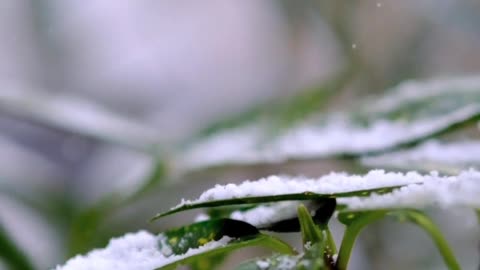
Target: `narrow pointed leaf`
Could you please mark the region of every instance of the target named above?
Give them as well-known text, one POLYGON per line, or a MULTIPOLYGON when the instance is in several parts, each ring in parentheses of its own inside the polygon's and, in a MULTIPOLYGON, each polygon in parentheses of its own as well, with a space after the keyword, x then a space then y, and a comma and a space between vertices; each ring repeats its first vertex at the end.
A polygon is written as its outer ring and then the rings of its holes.
POLYGON ((0 111, 6 113, 45 125, 65 131, 77 134, 98 140, 117 144, 141 151, 151 152, 153 146, 158 143, 159 133, 155 130, 146 125, 122 115, 107 110, 101 106, 90 101, 78 97, 63 95, 54 95, 43 93, 37 89, 32 89, 23 85, 17 84, 11 84, 2 88, 0 95, 0 111))
POLYGON ((205 191, 196 200, 182 200, 182 203, 166 212, 157 215, 152 219, 157 219, 164 216, 191 209, 200 208, 222 207, 234 205, 268 203, 284 201, 300 201, 321 200, 346 197, 359 196, 366 196, 373 192, 379 194, 386 193, 405 185, 415 183, 420 183, 433 177, 432 175, 421 175, 417 173, 386 173, 381 170, 373 170, 364 175, 350 175, 343 173, 333 173, 317 178, 312 179, 301 177, 275 176, 271 176, 254 181, 245 181, 239 184, 218 185, 205 191))
POLYGON ((312 218, 309 212, 305 206, 301 205, 298 208, 298 217, 304 246, 308 243, 313 244, 321 243, 325 240, 316 224, 314 223, 312 218))
POLYGON ((216 241, 226 236, 232 238, 251 237, 259 234, 259 231, 253 226, 245 222, 229 219, 216 219, 195 223, 190 225, 167 231, 161 234, 161 240, 159 244, 160 249, 165 249, 170 250, 173 254, 177 255, 186 253, 190 248, 197 248, 211 241, 216 241))
POLYGON ((421 183, 407 185, 389 193, 383 194, 372 194, 368 196, 360 197, 338 198, 336 202, 346 211, 390 210, 401 209, 424 209, 434 207, 452 208, 453 207, 461 207, 480 208, 480 202, 480 172, 473 170, 468 170, 452 176, 441 176, 437 173, 433 173, 421 183))
POLYGON ((222 200, 217 200, 198 203, 185 203, 166 212, 158 214, 151 219, 154 220, 180 212, 194 209, 226 206, 231 205, 239 205, 252 204, 276 202, 297 200, 298 201, 323 200, 343 197, 360 196, 365 196, 374 193, 380 194, 387 193, 402 186, 398 185, 394 186, 372 189, 361 190, 352 192, 348 192, 332 194, 320 194, 309 192, 290 194, 271 196, 250 197, 222 200))
POLYGON ((34 268, 32 264, 26 255, 22 252, 8 235, 7 233, 0 224, 0 261, 4 262, 8 266, 12 269, 34 270, 34 268))

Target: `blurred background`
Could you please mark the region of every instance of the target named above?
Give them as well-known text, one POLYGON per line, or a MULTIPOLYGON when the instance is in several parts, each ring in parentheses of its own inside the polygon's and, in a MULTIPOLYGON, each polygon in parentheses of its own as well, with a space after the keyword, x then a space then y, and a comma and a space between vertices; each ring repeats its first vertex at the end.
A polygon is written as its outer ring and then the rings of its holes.
MULTIPOLYGON (((480 70, 480 2, 476 0, 372 0, 357 1, 335 0, 287 0, 265 1, 241 0, 175 1, 119 1, 1 0, 0 5, 0 228, 25 253, 36 269, 46 269, 63 262, 72 255, 103 246, 110 237, 141 229, 157 232, 192 221, 194 213, 151 224, 146 221, 156 213, 175 205, 182 197, 193 198, 205 187, 217 183, 233 182, 281 173, 319 176, 333 170, 355 171, 351 164, 339 162, 299 162, 277 166, 260 166, 203 171, 175 177, 167 160, 170 153, 214 124, 262 107, 270 106, 313 93, 330 92, 328 101, 317 105, 317 110, 344 108, 360 97, 378 94, 404 80, 478 74, 480 70)), ((351 269, 441 269, 441 259, 427 237, 413 228, 390 224, 379 224, 361 241, 351 265, 351 269)), ((443 212, 436 214, 464 265, 475 265, 477 240, 448 222, 454 218, 443 212)), ((461 223, 463 231, 474 232, 475 218, 461 223)), ((249 257, 241 252, 233 260, 249 257)), ((1 259, 0 269, 8 269, 1 259)))

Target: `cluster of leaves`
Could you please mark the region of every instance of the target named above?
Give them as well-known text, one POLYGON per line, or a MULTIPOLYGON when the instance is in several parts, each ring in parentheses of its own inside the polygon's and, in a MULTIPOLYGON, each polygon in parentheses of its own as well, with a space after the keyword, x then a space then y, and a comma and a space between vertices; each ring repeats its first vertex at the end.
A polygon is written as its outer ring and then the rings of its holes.
MULTIPOLYGON (((198 258, 204 260, 212 254, 227 253, 241 246, 263 245, 263 241, 251 241, 256 238, 266 238, 265 234, 259 233, 258 230, 280 232, 301 232, 304 248, 302 252, 292 254, 292 248, 282 241, 271 236, 268 239, 269 247, 278 252, 271 257, 258 259, 238 266, 240 270, 307 269, 347 269, 348 262, 356 239, 360 232, 368 225, 383 218, 388 217, 401 222, 410 222, 419 226, 429 234, 437 246, 446 264, 449 269, 461 269, 453 253, 440 231, 427 215, 417 209, 385 209, 381 208, 364 211, 355 211, 347 209, 344 205, 337 205, 335 197, 343 197, 347 195, 340 193, 328 195, 313 194, 295 194, 294 198, 305 203, 314 199, 314 211, 308 210, 302 203, 298 208, 298 215, 294 217, 281 219, 261 228, 256 228, 251 224, 245 222, 228 219, 228 211, 215 211, 224 215, 213 217, 209 220, 184 227, 162 234, 176 243, 183 238, 190 243, 193 236, 193 243, 187 247, 194 248, 198 247, 198 243, 204 243, 208 240, 204 235, 209 235, 209 240, 215 240, 225 235, 234 237, 235 241, 220 250, 210 250, 198 258), (335 242, 332 237, 328 225, 334 211, 338 212, 336 216, 340 222, 344 224, 346 228, 338 253, 335 242), (199 226, 202 230, 196 230, 199 226)), ((190 204, 167 212, 155 217, 155 219, 185 210, 206 207, 227 207, 233 205, 250 204, 255 203, 259 208, 265 203, 273 203, 287 200, 290 201, 294 197, 276 196, 268 197, 249 197, 190 204)), ((379 190, 360 190, 346 196, 365 196, 379 190)), ((173 265, 195 263, 195 259, 185 258, 174 263, 173 265)), ((177 249, 173 246, 176 255, 184 254, 187 248, 177 249)), ((171 263, 159 269, 170 269, 171 263)), ((210 269, 196 266, 196 269, 210 269)), ((249 208, 249 212, 256 208, 249 208)), ((219 262, 217 257, 214 261, 219 262)), ((383 190, 387 192, 392 189, 383 190)))
MULTIPOLYGON (((232 204, 242 210, 241 205, 249 205, 248 210, 252 211, 252 205, 259 207, 282 201, 298 200, 307 203, 313 201, 323 206, 318 208, 312 216, 303 206, 299 207, 298 216, 276 221, 275 223, 257 229, 264 231, 286 232, 301 231, 305 249, 298 254, 276 253, 271 257, 258 259, 241 265, 237 269, 270 269, 346 269, 356 238, 366 226, 376 221, 387 217, 402 222, 410 222, 416 224, 427 232, 437 246, 449 269, 460 269, 460 266, 439 229, 426 214, 417 209, 371 209, 367 211, 352 211, 341 205, 336 204, 336 197, 355 196, 365 196, 378 190, 365 192, 365 190, 346 194, 333 194, 329 196, 308 193, 302 194, 289 194, 266 197, 249 197, 182 205, 156 217, 158 218, 182 211, 197 208, 208 208, 211 220, 202 222, 203 226, 208 226, 218 218, 229 218, 232 204), (347 227, 338 251, 328 228, 328 224, 334 210, 338 212, 337 219, 347 227)), ((367 130, 371 124, 377 121, 386 121, 406 123, 425 121, 447 115, 454 115, 468 107, 472 109, 460 117, 455 117, 423 133, 411 136, 380 149, 366 149, 361 152, 340 152, 327 155, 320 153, 316 156, 307 156, 311 158, 366 157, 415 147, 423 142, 433 138, 441 138, 442 135, 456 131, 463 127, 474 126, 480 117, 478 106, 478 98, 480 94, 480 86, 473 80, 459 81, 439 83, 411 83, 400 87, 385 97, 374 102, 369 101, 367 106, 362 106, 347 114, 352 116, 351 120, 355 125, 364 126, 367 130), (425 93, 414 95, 411 91, 421 91, 425 93)), ((241 160, 237 164, 235 159, 226 159, 216 164, 207 164, 211 166, 233 164, 245 166, 245 162, 241 160)), ((419 170, 427 171, 432 168, 426 166, 431 159, 417 165, 419 170)), ((262 149, 264 139, 262 134, 255 145, 262 149)), ((392 187, 381 191, 389 192, 398 187, 392 187)), ((294 154, 285 159, 298 158, 294 154)), ((406 166, 399 169, 412 169, 406 166)), ((458 163, 456 168, 463 168, 458 163)), ((441 166, 434 168, 441 171, 441 166)), ((258 163, 259 159, 252 162, 258 163)))
MULTIPOLYGON (((257 198, 238 198, 234 200, 211 202, 177 209, 167 214, 199 207, 210 207, 211 220, 164 233, 168 237, 185 239, 193 228, 203 228, 197 230, 200 234, 187 241, 189 248, 194 248, 205 242, 218 240, 223 236, 235 237, 235 241, 223 249, 211 251, 218 259, 233 249, 254 245, 264 245, 286 255, 276 255, 263 261, 268 261, 271 269, 285 261, 295 262, 293 269, 315 265, 314 269, 345 269, 356 237, 362 228, 373 221, 386 216, 419 224, 432 235, 447 263, 451 269, 458 269, 458 264, 436 227, 420 212, 402 209, 352 213, 338 205, 328 209, 320 207, 313 216, 300 214, 296 217, 279 221, 269 227, 258 228, 245 222, 233 221, 228 217, 232 210, 250 208, 282 201, 316 202, 312 205, 331 205, 338 196, 368 195, 354 192, 349 194, 333 194, 327 197, 314 194, 294 194, 257 198), (272 236, 259 231, 301 231, 308 248, 296 255, 290 246, 272 236), (337 258, 335 245, 328 230, 328 222, 334 210, 339 211, 338 219, 348 227, 337 258), (232 224, 240 229, 233 232, 224 229, 232 224), (315 224, 315 230, 311 230, 311 224, 315 224)), ((194 140, 168 151, 176 153, 173 158, 160 152, 150 128, 125 128, 131 121, 121 118, 115 118, 109 113, 89 107, 91 113, 98 115, 113 125, 99 125, 82 122, 84 126, 72 125, 76 119, 68 119, 68 113, 59 115, 60 109, 65 107, 65 99, 60 107, 44 98, 25 99, 21 96, 6 96, 0 96, 8 106, 4 106, 3 110, 25 117, 34 116, 33 120, 44 122, 54 127, 113 143, 117 143, 150 154, 155 162, 150 176, 139 189, 129 194, 117 194, 106 198, 90 208, 82 209, 75 215, 71 232, 71 253, 84 252, 92 246, 88 239, 95 239, 95 231, 112 212, 141 197, 153 187, 166 183, 159 180, 189 173, 189 166, 184 166, 183 157, 188 156, 190 149, 211 141, 225 133, 241 130, 246 126, 260 127, 260 132, 250 145, 256 155, 251 162, 235 159, 242 156, 244 152, 252 153, 251 149, 238 149, 229 156, 193 169, 202 171, 211 167, 230 165, 243 166, 250 164, 273 162, 265 158, 264 152, 275 152, 276 142, 285 140, 285 135, 300 126, 307 125, 315 127, 320 133, 329 119, 335 119, 337 113, 316 115, 301 111, 302 118, 317 119, 299 124, 298 119, 281 123, 282 113, 255 109, 246 118, 234 119, 226 124, 216 124, 194 140), (36 108, 40 106, 23 106, 25 102, 37 102, 50 110, 39 109, 33 112, 21 111, 21 107, 36 108), (140 130, 138 134, 125 137, 119 136, 119 130, 140 130), (165 164, 173 164, 176 169, 180 168, 180 174, 165 164)), ((402 95, 409 87, 403 86, 392 90, 384 98, 370 99, 341 114, 351 126, 368 130, 377 122, 402 123, 407 133, 415 129, 418 123, 438 122, 439 124, 431 126, 424 132, 408 134, 404 137, 379 147, 355 149, 346 146, 335 151, 311 153, 297 152, 282 152, 282 162, 294 159, 342 159, 346 157, 360 162, 363 158, 412 148, 432 138, 443 140, 445 134, 453 134, 462 128, 475 126, 480 116, 479 102, 480 84, 478 78, 467 78, 453 81, 416 83, 406 85, 416 91, 426 91, 420 95, 402 95)), ((188 263, 199 269, 212 269, 205 256, 196 256, 174 264, 188 263)), ((300 106, 294 104, 310 98, 302 98, 290 104, 279 104, 290 109, 284 114, 295 115, 291 111, 300 106)), ((265 264, 255 262, 241 266, 246 268, 265 264)), ((419 163, 418 171, 432 169, 420 166, 427 163, 419 163)), ((173 248, 180 254, 186 250, 173 248)), ((327 100, 324 96, 318 95, 318 99, 327 100)), ((21 263, 22 256, 16 256, 21 263)), ((399 169, 411 169, 407 166, 399 169)), ((71 105, 77 106, 78 102, 71 105)))

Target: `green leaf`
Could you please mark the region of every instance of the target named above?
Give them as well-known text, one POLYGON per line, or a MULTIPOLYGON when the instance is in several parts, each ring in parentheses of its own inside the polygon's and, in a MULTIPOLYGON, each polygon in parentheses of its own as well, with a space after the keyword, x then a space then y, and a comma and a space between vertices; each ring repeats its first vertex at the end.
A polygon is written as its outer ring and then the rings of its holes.
POLYGON ((305 245, 308 243, 313 244, 320 243, 325 240, 324 239, 319 229, 315 223, 314 223, 312 218, 308 210, 304 205, 300 205, 298 208, 298 217, 300 224, 301 231, 303 243, 305 245))
POLYGON ((395 88, 382 98, 364 106, 364 113, 358 114, 357 117, 362 118, 367 121, 372 118, 379 118, 393 120, 411 121, 424 118, 441 115, 447 112, 451 112, 469 105, 476 104, 480 104, 480 85, 478 82, 467 87, 463 84, 470 78, 466 78, 462 83, 462 79, 426 82, 407 82, 400 85, 395 88), (411 88, 418 88, 417 93, 413 94, 411 88), (423 88, 424 92, 419 92, 423 88), (385 106, 386 102, 390 105, 385 106))
POLYGON ((338 217, 339 221, 346 225, 347 225, 342 241, 336 263, 336 269, 341 270, 346 270, 348 265, 349 260, 353 247, 358 236, 361 231, 368 225, 382 218, 386 215, 386 211, 373 211, 369 212, 339 212, 338 217))
POLYGON ((158 269, 174 269, 180 265, 198 265, 208 258, 217 258, 228 254, 237 249, 252 246, 263 246, 284 254, 295 254, 293 248, 284 242, 270 235, 261 234, 256 228, 249 224, 244 222, 228 219, 219 219, 215 220, 210 220, 193 224, 192 225, 168 231, 160 235, 159 248, 163 251, 168 251, 168 256, 176 255, 181 257, 179 259, 158 269), (189 249, 196 249, 212 241, 216 241, 224 237, 229 237, 234 239, 226 245, 213 249, 188 257, 181 258, 189 249))
POLYGON ((340 249, 336 266, 339 270, 343 270, 347 269, 348 261, 356 239, 359 234, 366 226, 387 216, 392 217, 401 222, 411 222, 419 226, 427 232, 435 243, 441 254, 449 270, 459 270, 461 268, 447 242, 438 228, 426 215, 419 211, 406 209, 402 210, 383 210, 358 212, 350 211, 344 211, 339 213, 338 218, 343 224, 347 225, 340 249))
POLYGON ((406 221, 411 222, 417 225, 427 232, 434 242, 442 256, 447 267, 451 270, 460 270, 461 267, 448 243, 440 230, 428 216, 419 211, 413 210, 402 210, 389 213, 389 216, 394 216, 397 220, 405 222, 406 221))
POLYGON ((32 264, 28 258, 16 245, 10 238, 7 233, 0 224, 0 259, 3 259, 3 261, 9 268, 13 270, 18 269, 27 270, 31 270, 35 269, 32 264))
MULTIPOLYGON (((475 77, 455 80, 410 83, 398 86, 383 97, 375 97, 351 106, 349 111, 341 113, 335 112, 325 113, 307 121, 266 142, 264 138, 272 138, 267 134, 272 133, 268 120, 216 133, 198 142, 179 154, 178 160, 186 170, 196 170, 227 165, 245 166, 257 164, 286 162, 290 160, 322 159, 329 158, 356 158, 368 155, 373 155, 415 146, 429 139, 441 136, 467 126, 474 126, 480 118, 480 80, 475 77), (377 144, 350 144, 347 139, 359 132, 358 138, 366 142, 377 141, 381 133, 385 133, 385 140, 377 144), (322 136, 329 133, 332 125, 335 133, 338 126, 345 136, 322 136), (231 147, 222 147, 230 136, 234 142, 231 147), (221 149, 218 154, 214 155, 208 152, 217 147, 221 149), (306 143, 304 138, 308 138, 313 143, 306 143), (241 140, 241 144, 234 143, 241 140), (392 137, 388 134, 397 135, 392 137)), ((299 98, 300 105, 310 97, 306 94, 306 98, 299 98)), ((278 128, 273 131, 277 136, 280 132, 278 128)), ((297 122, 288 120, 285 122, 297 122)))
POLYGON ((159 132, 153 128, 141 123, 137 120, 131 119, 116 112, 112 112, 97 104, 79 97, 63 95, 51 95, 37 89, 30 88, 23 85, 10 85, 3 88, 0 94, 0 111, 10 114, 14 116, 37 122, 44 125, 97 140, 117 144, 140 151, 151 153, 158 143, 159 132))
POLYGON ((254 204, 287 201, 301 201, 316 200, 320 201, 339 197, 366 196, 373 192, 375 193, 382 194, 387 193, 394 189, 401 187, 402 186, 394 186, 390 187, 386 187, 374 189, 362 190, 351 192, 328 194, 320 194, 309 192, 270 196, 247 197, 223 200, 214 200, 197 203, 185 203, 166 212, 158 214, 152 218, 152 221, 172 214, 188 210, 202 208, 220 207, 224 206, 235 205, 254 204))
POLYGON ((247 223, 240 221, 229 219, 215 219, 196 223, 186 226, 164 232, 162 235, 164 241, 161 241, 159 245, 161 250, 163 248, 171 249, 174 254, 178 255, 186 253, 191 248, 197 248, 211 241, 216 241, 225 236, 234 238, 249 237, 255 236, 259 234, 258 229, 247 223))
POLYGON ((223 254, 220 254, 205 258, 200 258, 194 262, 190 265, 190 269, 195 270, 210 270, 215 269, 218 267, 227 259, 228 255, 227 253, 223 254))

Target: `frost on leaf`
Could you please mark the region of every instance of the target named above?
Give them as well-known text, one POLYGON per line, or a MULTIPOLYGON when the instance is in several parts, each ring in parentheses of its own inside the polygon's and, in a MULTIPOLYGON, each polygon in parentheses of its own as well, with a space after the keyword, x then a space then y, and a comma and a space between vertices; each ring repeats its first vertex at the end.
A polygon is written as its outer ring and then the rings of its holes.
POLYGON ((373 98, 359 105, 355 109, 348 112, 334 112, 327 115, 320 115, 297 125, 275 138, 270 138, 268 124, 255 123, 217 133, 193 145, 177 157, 177 163, 188 169, 197 169, 228 164, 244 165, 262 163, 278 163, 293 159, 327 158, 346 155, 357 156, 394 149, 402 146, 415 144, 431 137, 454 129, 461 124, 476 121, 480 114, 480 78, 473 77, 453 80, 436 80, 424 82, 407 82, 391 90, 382 98, 373 98))
POLYGON ((375 210, 388 209, 417 208, 420 209, 432 207, 440 207, 444 208, 461 207, 480 208, 480 172, 471 170, 463 172, 456 176, 442 177, 434 174, 424 180, 423 183, 411 184, 400 188, 386 194, 372 194, 366 197, 360 197, 338 198, 338 203, 347 207, 346 210, 351 211, 375 210))
POLYGON ((258 245, 263 245, 283 254, 294 254, 294 250, 287 244, 272 236, 262 234, 252 225, 239 221, 227 219, 217 219, 204 221, 187 226, 173 229, 156 236, 144 231, 133 234, 128 234, 119 238, 112 239, 106 248, 94 250, 84 256, 79 255, 71 259, 63 266, 59 266, 54 270, 100 269, 114 269, 119 270, 136 269, 141 270, 164 269, 176 269, 177 266, 194 263, 201 259, 224 254, 240 248, 258 245))
POLYGON ((345 173, 332 173, 316 179, 303 177, 271 176, 254 181, 246 181, 240 184, 217 185, 214 187, 203 192, 197 199, 191 200, 182 200, 182 203, 172 209, 169 213, 177 212, 183 209, 197 208, 211 205, 216 206, 216 204, 224 206, 230 204, 257 203, 287 200, 308 200, 326 198, 334 196, 348 196, 354 193, 363 193, 367 194, 371 191, 385 188, 387 189, 409 184, 422 182, 429 176, 424 176, 415 172, 401 173, 386 172, 382 170, 373 170, 365 175, 349 175, 345 173))
POLYGON ((443 142, 436 140, 430 140, 414 148, 384 154, 375 156, 362 158, 360 162, 369 167, 377 167, 408 170, 415 169, 421 171, 430 171, 435 170, 449 174, 457 174, 461 171, 471 168, 480 169, 480 141, 468 140, 470 141, 447 142, 443 142))

